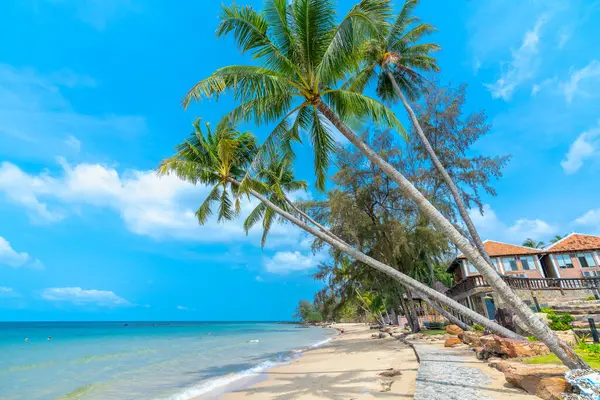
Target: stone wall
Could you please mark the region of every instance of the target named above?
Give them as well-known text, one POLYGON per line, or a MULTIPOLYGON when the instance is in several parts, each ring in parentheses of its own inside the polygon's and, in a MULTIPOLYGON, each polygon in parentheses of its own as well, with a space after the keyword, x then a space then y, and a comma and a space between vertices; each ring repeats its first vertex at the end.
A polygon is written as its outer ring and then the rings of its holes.
MULTIPOLYGON (((538 290, 516 289, 512 290, 524 301, 529 304, 534 305, 533 296, 537 297, 538 302, 542 308, 546 303, 579 300, 583 300, 594 295, 590 289, 572 289, 568 290, 552 289, 538 290)), ((494 302, 497 308, 503 308, 503 300, 498 296, 494 294, 494 302)))

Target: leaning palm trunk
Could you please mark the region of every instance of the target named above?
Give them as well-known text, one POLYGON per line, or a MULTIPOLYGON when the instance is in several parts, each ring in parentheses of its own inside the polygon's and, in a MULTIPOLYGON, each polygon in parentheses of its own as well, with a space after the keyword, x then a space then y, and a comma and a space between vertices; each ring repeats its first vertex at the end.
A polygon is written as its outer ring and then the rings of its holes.
POLYGON ((491 260, 475 227, 469 215, 462 197, 458 189, 453 180, 439 159, 436 153, 428 139, 424 133, 418 120, 413 110, 410 106, 388 66, 384 67, 386 73, 392 84, 397 95, 400 99, 408 113, 420 139, 431 159, 433 164, 440 174, 449 188, 454 199, 462 219, 465 223, 468 231, 475 245, 482 257, 491 265, 493 265, 491 260))
POLYGON ((315 220, 309 215, 296 206, 284 193, 284 199, 290 206, 293 210, 308 221, 310 222, 318 228, 324 233, 331 237, 333 239, 345 243, 343 240, 334 234, 324 226, 315 220))
MULTIPOLYGON (((570 369, 590 368, 571 348, 558 338, 554 332, 534 314, 531 310, 510 288, 501 278, 494 269, 479 252, 423 195, 419 190, 398 171, 382 158, 348 127, 322 99, 318 98, 312 102, 324 116, 355 146, 375 165, 379 168, 399 186, 403 193, 415 202, 423 214, 467 257, 492 288, 513 310, 522 322, 528 332, 541 340, 570 369)), ((480 322, 473 318, 474 322, 480 322)))
POLYGON ((408 302, 410 317, 412 319, 413 323, 412 332, 415 333, 420 332, 421 329, 418 315, 411 290, 409 288, 406 292, 408 302))
MULTIPOLYGON (((316 229, 275 205, 264 196, 252 189, 248 189, 251 194, 282 217, 298 227, 325 242, 339 251, 349 255, 358 261, 363 263, 391 277, 403 285, 411 289, 422 293, 444 305, 459 312, 464 315, 493 332, 505 337, 517 339, 522 339, 521 336, 507 329, 462 305, 454 300, 389 266, 363 253, 351 246, 333 239, 329 236, 316 229)), ((240 182, 232 178, 227 178, 229 182, 239 186, 240 182)))

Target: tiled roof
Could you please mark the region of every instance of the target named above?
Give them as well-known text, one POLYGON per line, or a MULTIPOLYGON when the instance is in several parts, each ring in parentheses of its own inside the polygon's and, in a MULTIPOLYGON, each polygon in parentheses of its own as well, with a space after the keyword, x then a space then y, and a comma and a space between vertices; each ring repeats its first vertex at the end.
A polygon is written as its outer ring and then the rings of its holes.
POLYGON ((581 234, 577 233, 572 233, 548 247, 543 251, 548 252, 563 252, 574 251, 591 250, 600 249, 600 237, 598 236, 581 234))
MULTIPOLYGON (((502 256, 521 255, 534 254, 538 254, 542 252, 542 250, 538 249, 515 245, 495 241, 487 240, 484 242, 484 246, 487 252, 490 257, 502 256)), ((466 258, 461 253, 457 258, 466 258)))

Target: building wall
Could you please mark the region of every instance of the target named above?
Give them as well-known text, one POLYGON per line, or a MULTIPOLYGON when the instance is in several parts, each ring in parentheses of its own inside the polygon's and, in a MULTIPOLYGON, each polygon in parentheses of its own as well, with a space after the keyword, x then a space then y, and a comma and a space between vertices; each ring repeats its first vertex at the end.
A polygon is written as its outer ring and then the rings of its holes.
MULTIPOLYGON (((520 257, 524 257, 526 256, 514 256, 492 257, 492 261, 497 272, 501 275, 513 276, 522 275, 526 275, 527 278, 545 278, 542 272, 542 266, 537 256, 533 255, 532 257, 536 268, 535 270, 525 270, 521 264, 520 257), (514 271, 505 269, 501 258, 511 258, 516 257, 518 270, 514 271)), ((469 268, 469 263, 463 259, 462 261, 463 265, 463 269, 467 272, 467 276, 473 276, 480 275, 480 273, 472 268, 469 268)), ((460 278, 454 282, 458 282, 463 278, 460 278)), ((457 277, 456 272, 459 268, 455 272, 455 278, 457 277)), ((461 277, 463 273, 461 270, 461 277)))
POLYGON ((559 272, 561 278, 583 278, 583 271, 600 271, 600 259, 597 251, 584 251, 582 252, 565 252, 549 254, 544 258, 549 260, 545 262, 549 263, 554 262, 559 272), (596 263, 596 267, 589 267, 583 268, 577 256, 580 253, 591 253, 596 263), (560 255, 568 255, 574 268, 560 268, 558 263, 557 256, 560 255))

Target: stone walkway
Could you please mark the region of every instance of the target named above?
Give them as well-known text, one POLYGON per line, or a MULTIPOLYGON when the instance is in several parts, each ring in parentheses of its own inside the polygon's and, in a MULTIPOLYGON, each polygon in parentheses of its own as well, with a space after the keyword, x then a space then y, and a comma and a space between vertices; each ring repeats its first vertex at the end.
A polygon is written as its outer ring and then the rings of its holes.
POLYGON ((420 362, 419 370, 416 382, 415 400, 456 400, 525 399, 538 399, 505 383, 503 374, 486 366, 486 363, 477 360, 470 349, 460 348, 452 349, 430 344, 413 343, 415 351, 419 354, 420 362))

